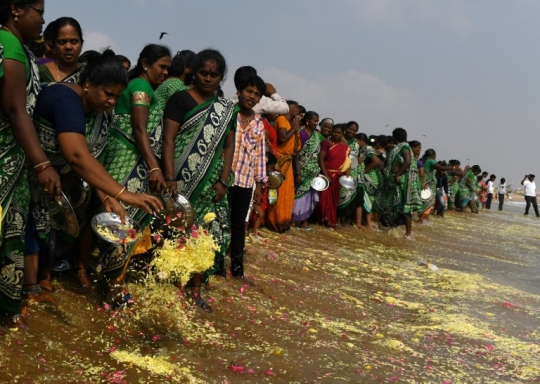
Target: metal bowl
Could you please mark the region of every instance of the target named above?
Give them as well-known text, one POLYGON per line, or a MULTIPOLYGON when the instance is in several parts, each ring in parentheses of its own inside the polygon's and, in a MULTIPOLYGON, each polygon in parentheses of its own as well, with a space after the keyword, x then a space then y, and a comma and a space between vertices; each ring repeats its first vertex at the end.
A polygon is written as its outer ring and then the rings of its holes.
POLYGON ((179 228, 190 228, 193 224, 195 220, 195 216, 193 207, 189 201, 184 195, 178 194, 174 201, 175 211, 175 215, 171 216, 171 220, 170 225, 179 228))
POLYGON ((431 189, 425 189, 421 191, 421 196, 422 200, 429 200, 431 198, 432 194, 432 193, 431 189))
POLYGON ((356 181, 350 176, 346 176, 344 175, 339 178, 339 181, 342 186, 347 189, 355 189, 356 187, 356 181))
POLYGON ((73 237, 77 237, 79 234, 79 224, 74 210, 65 194, 62 192, 60 196, 58 196, 53 200, 48 200, 49 211, 52 219, 61 229, 73 237))
POLYGON ((118 214, 111 212, 105 212, 95 215, 92 219, 91 226, 95 233, 102 239, 110 243, 121 245, 128 245, 138 241, 142 235, 141 229, 138 223, 130 217, 126 216, 124 225, 122 223, 118 214))
POLYGON ((312 188, 317 191, 322 191, 326 190, 329 186, 330 182, 329 181, 325 176, 321 175, 319 175, 312 180, 311 185, 312 188))
POLYGON ((285 177, 281 172, 277 171, 272 171, 268 173, 268 186, 273 189, 276 189, 280 187, 282 183, 285 179, 285 177))

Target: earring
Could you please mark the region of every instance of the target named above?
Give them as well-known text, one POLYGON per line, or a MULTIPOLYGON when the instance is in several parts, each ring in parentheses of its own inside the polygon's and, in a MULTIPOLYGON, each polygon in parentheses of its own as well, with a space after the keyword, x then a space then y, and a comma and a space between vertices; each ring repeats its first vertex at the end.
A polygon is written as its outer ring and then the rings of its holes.
POLYGON ((86 92, 88 92, 88 84, 86 84, 84 90, 86 92))
POLYGON ((144 71, 147 71, 147 67, 143 67, 144 71))
POLYGON ((12 14, 14 17, 14 21, 17 22, 18 22, 18 14, 15 12, 12 13, 12 14))

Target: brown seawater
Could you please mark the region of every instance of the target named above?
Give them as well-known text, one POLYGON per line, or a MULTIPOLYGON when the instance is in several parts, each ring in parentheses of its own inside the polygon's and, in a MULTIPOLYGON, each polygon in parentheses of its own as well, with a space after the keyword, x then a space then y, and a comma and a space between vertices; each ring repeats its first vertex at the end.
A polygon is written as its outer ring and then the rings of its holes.
POLYGON ((54 281, 56 305, 28 304, 30 331, 24 332, 0 328, 0 382, 21 383, 122 383, 201 382, 224 383, 248 382, 319 383, 359 382, 436 382, 440 383, 527 382, 540 380, 540 287, 538 250, 540 245, 540 221, 522 215, 521 206, 506 205, 507 211, 472 214, 449 213, 444 220, 432 218, 429 225, 413 225, 414 240, 404 240, 402 228, 381 232, 360 232, 351 226, 332 231, 316 226, 310 231, 293 229, 283 236, 263 230, 259 239, 248 245, 246 269, 255 286, 247 286, 230 278, 213 278, 204 293, 215 310, 211 315, 192 307, 172 285, 147 287, 133 281, 128 286, 138 305, 125 310, 112 311, 104 306, 96 293, 81 292, 70 276, 61 276, 54 281), (433 272, 416 264, 421 259, 436 264, 441 270, 433 272))

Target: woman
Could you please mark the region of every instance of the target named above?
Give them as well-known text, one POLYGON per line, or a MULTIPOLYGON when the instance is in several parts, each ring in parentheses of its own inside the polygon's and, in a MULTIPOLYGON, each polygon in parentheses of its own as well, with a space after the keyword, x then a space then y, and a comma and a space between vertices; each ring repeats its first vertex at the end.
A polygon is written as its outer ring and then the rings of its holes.
POLYGON ((293 170, 294 158, 300 150, 300 140, 299 136, 301 116, 298 102, 290 100, 286 102, 289 106, 289 112, 285 115, 279 116, 276 120, 274 126, 277 132, 278 140, 276 155, 278 162, 276 169, 280 171, 285 177, 284 181, 278 189, 278 197, 277 202, 268 208, 267 219, 267 227, 272 230, 281 233, 286 231, 290 228, 295 197, 294 182, 295 181, 294 174, 298 174, 300 170, 296 169, 293 170))
POLYGON ((467 170, 459 182, 459 194, 460 204, 463 212, 465 212, 468 206, 473 213, 478 213, 478 211, 475 207, 475 202, 476 194, 479 188, 477 183, 476 178, 481 172, 481 168, 477 165, 475 165, 467 170))
POLYGON ((407 132, 402 128, 395 128, 392 134, 394 144, 388 156, 385 172, 388 185, 388 192, 386 198, 385 213, 385 220, 395 224, 399 216, 403 216, 406 228, 405 237, 410 239, 412 228, 412 213, 420 210, 422 206, 420 194, 420 184, 417 165, 416 161, 414 161, 411 147, 407 142, 407 132))
MULTIPOLYGON (((175 93, 168 101, 164 112, 163 165, 168 187, 174 194, 180 193, 190 201, 194 209, 196 220, 201 220, 207 213, 214 213, 216 218, 211 225, 210 231, 221 248, 216 254, 215 265, 207 274, 224 270, 224 259, 230 240, 228 203, 226 194, 231 174, 234 146, 234 136, 237 108, 235 104, 221 97, 216 97, 215 93, 226 75, 227 67, 224 57, 217 50, 207 49, 198 53, 193 61, 192 69, 194 76, 192 88, 175 93)), ((202 274, 195 274, 192 280, 193 289, 192 293, 195 304, 208 312, 212 310, 201 296, 202 274)))
POLYGON ((329 139, 332 133, 332 130, 334 126, 334 122, 333 119, 329 118, 324 118, 319 124, 319 133, 321 136, 321 142, 327 139, 329 139))
MULTIPOLYGON (((353 189, 342 187, 341 188, 338 205, 337 215, 342 224, 344 224, 346 220, 355 217, 356 226, 358 229, 362 229, 362 220, 364 201, 364 190, 362 184, 357 184, 355 188, 353 189)), ((360 148, 355 136, 357 134, 359 126, 356 122, 352 121, 346 124, 344 139, 349 148, 349 157, 358 160, 360 148)), ((362 168, 360 165, 350 169, 350 176, 356 181, 358 181, 359 172, 362 168)), ((372 210, 367 207, 366 212, 370 214, 372 210)))
POLYGON ((435 200, 437 196, 437 181, 436 172, 444 172, 452 170, 456 170, 454 166, 444 166, 437 163, 436 156, 436 152, 432 149, 427 149, 421 160, 423 165, 422 190, 427 189, 431 190, 431 195, 429 199, 421 201, 423 202, 422 212, 418 220, 420 224, 425 220, 429 220, 429 216, 434 208, 435 206, 435 200))
POLYGON ((189 64, 193 59, 195 55, 195 53, 189 50, 184 50, 177 53, 172 60, 171 66, 168 71, 168 78, 156 89, 155 96, 157 100, 164 108, 169 98, 175 93, 180 91, 189 89, 188 83, 189 85, 188 77, 190 77, 191 71, 189 64))
POLYGON ((56 83, 60 82, 77 83, 80 75, 84 67, 78 60, 82 50, 83 42, 83 35, 81 27, 77 20, 70 17, 61 17, 51 23, 51 38, 54 60, 41 65, 39 68, 40 79, 41 83, 56 83))
MULTIPOLYGON (((26 323, 21 314, 21 298, 23 279, 25 222, 29 211, 30 194, 24 165, 26 156, 28 167, 36 170, 38 182, 51 199, 57 196, 61 190, 59 175, 49 165, 47 157, 42 149, 31 120, 36 98, 40 89, 38 73, 32 53, 23 46, 23 41, 37 39, 42 31, 44 7, 43 0, 5 1, 0 4, 0 89, 0 205, 2 209, 2 231, 0 235, 0 313, 12 325, 26 329, 26 323)), ((34 261, 37 269, 37 257, 34 261)))
POLYGON ((331 137, 322 143, 319 158, 319 164, 323 175, 327 177, 330 182, 330 186, 320 194, 320 200, 318 210, 319 221, 324 225, 335 228, 337 223, 337 208, 341 186, 339 182, 339 177, 343 175, 349 175, 350 161, 348 156, 349 152, 349 147, 344 141, 343 137, 344 131, 344 124, 337 124, 333 127, 331 137))
MULTIPOLYGON (((454 210, 456 205, 461 205, 456 203, 456 199, 458 198, 460 176, 457 174, 460 173, 453 170, 452 171, 448 171, 446 175, 447 179, 448 187, 448 199, 447 197, 448 205, 448 210, 454 210)), ((449 161, 449 165, 453 167, 453 169, 460 167, 460 162, 454 159, 449 161)))
MULTIPOLYGON (((381 174, 380 161, 373 147, 368 144, 369 140, 366 134, 360 133, 355 136, 359 146, 359 167, 358 176, 359 184, 365 193, 363 206, 368 208, 366 211, 366 227, 369 231, 371 228, 371 221, 372 215, 378 215, 379 209, 375 203, 376 197, 380 192, 381 174)), ((358 222, 358 215, 362 216, 362 212, 357 212, 357 227, 361 228, 362 221, 358 222)), ((376 221, 378 221, 376 216, 376 221)))
MULTIPOLYGON (((106 111, 114 106, 127 84, 127 77, 122 65, 113 54, 101 57, 90 62, 80 76, 80 84, 57 84, 44 88, 38 97, 34 114, 34 121, 42 146, 47 154, 51 166, 62 172, 63 182, 78 181, 80 177, 96 190, 96 194, 106 211, 114 211, 124 218, 126 213, 120 201, 150 214, 153 209, 159 211, 162 207, 158 198, 145 194, 136 194, 128 191, 108 174, 100 163, 107 141, 108 124, 106 111)), ((35 256, 41 248, 38 239, 48 246, 48 239, 51 228, 58 230, 57 224, 51 221, 48 212, 47 196, 37 183, 37 172, 30 170, 30 183, 32 194, 32 211, 28 219, 29 227, 36 231, 27 231, 26 249, 35 256)), ((86 227, 93 209, 91 199, 87 198, 77 209, 77 216, 80 228, 84 228, 79 239, 79 255, 90 255, 92 234, 91 227, 86 227)), ((34 275, 33 285, 25 288, 30 294, 38 294, 37 275, 34 275)), ((79 278, 85 275, 86 259, 79 259, 79 278)), ((113 287, 109 287, 108 301, 116 301, 113 287)), ((105 271, 109 270, 106 259, 103 265, 105 271)), ((69 189, 64 182, 64 190, 69 189)))
POLYGON ((319 115, 313 111, 308 111, 304 117, 305 121, 305 126, 299 133, 301 148, 296 158, 297 163, 295 177, 295 184, 296 184, 294 204, 292 214, 292 221, 299 224, 302 228, 307 228, 307 219, 311 217, 319 200, 319 192, 311 188, 311 182, 320 172, 319 161, 318 163, 321 141, 321 137, 316 130, 319 120, 319 115))

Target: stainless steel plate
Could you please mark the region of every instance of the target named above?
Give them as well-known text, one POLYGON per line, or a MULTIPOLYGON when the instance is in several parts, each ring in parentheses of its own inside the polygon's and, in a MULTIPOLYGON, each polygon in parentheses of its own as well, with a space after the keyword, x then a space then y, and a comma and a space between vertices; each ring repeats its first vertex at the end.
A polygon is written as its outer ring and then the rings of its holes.
POLYGON ((355 189, 356 187, 356 182, 352 177, 348 176, 341 176, 339 179, 340 184, 345 188, 348 189, 355 189))
POLYGON ((268 173, 268 184, 270 188, 276 189, 280 187, 282 183, 285 178, 284 175, 277 171, 272 171, 268 173))
POLYGON ((62 191, 61 195, 56 197, 55 200, 48 200, 49 210, 51 217, 60 228, 73 237, 77 237, 79 234, 79 224, 75 212, 66 196, 62 191))
POLYGON ((327 178, 321 175, 319 175, 312 180, 311 185, 312 188, 318 191, 323 191, 327 189, 329 185, 327 178))
POLYGON ((118 214, 110 212, 104 212, 93 217, 91 223, 92 228, 97 235, 104 240, 111 243, 121 245, 127 244, 128 245, 137 241, 141 238, 142 234, 141 228, 137 222, 131 218, 126 216, 125 220, 125 224, 122 224, 118 214))
POLYGON ((357 157, 353 155, 349 155, 350 161, 351 159, 351 163, 350 167, 352 171, 353 170, 357 168, 359 164, 358 159, 357 157))

